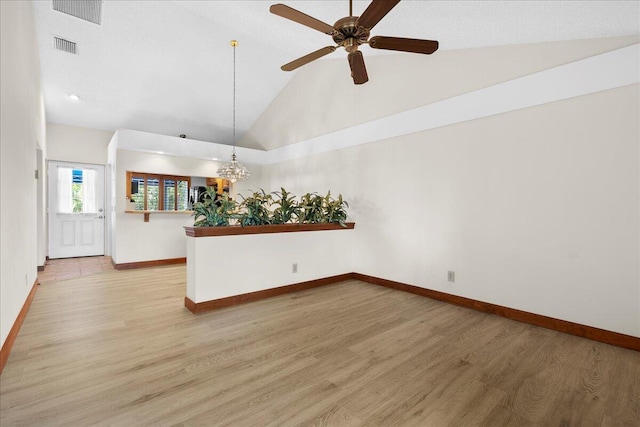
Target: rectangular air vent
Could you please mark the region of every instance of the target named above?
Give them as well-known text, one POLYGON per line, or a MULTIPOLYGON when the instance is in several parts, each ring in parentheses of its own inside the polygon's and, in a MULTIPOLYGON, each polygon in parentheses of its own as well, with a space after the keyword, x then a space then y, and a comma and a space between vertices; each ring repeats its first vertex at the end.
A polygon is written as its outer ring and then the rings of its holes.
POLYGON ((88 21, 96 24, 101 25, 101 17, 103 0, 53 0, 53 9, 60 12, 88 21))
POLYGON ((76 43, 59 37, 54 36, 53 38, 54 46, 55 49, 67 52, 75 55, 77 52, 76 47, 77 47, 76 43))

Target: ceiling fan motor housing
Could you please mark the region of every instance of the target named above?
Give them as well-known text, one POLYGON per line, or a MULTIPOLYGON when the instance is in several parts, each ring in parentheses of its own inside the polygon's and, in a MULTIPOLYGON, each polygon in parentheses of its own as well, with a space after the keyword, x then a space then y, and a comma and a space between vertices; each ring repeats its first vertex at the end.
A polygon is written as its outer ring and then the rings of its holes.
POLYGON ((343 47, 349 52, 357 50, 358 46, 367 42, 371 31, 360 26, 356 26, 356 23, 359 17, 355 16, 348 16, 336 21, 333 27, 337 32, 331 36, 336 44, 343 47))

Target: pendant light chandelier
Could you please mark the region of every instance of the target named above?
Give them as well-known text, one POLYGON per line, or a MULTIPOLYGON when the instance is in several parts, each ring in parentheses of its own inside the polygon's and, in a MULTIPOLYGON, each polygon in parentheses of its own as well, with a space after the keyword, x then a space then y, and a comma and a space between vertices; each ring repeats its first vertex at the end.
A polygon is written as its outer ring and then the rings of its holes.
POLYGON ((217 171, 220 177, 230 180, 233 183, 247 179, 250 175, 250 173, 245 166, 237 161, 236 150, 236 55, 235 51, 238 44, 238 40, 231 40, 230 44, 233 48, 233 150, 231 162, 225 163, 217 171))

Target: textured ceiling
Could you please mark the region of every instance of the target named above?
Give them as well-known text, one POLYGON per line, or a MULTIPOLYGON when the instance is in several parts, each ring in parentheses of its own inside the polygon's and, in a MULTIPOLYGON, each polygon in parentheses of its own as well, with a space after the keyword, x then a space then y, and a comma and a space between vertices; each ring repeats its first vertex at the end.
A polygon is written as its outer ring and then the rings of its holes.
MULTIPOLYGON (((51 0, 34 2, 39 44, 47 121, 106 130, 126 128, 175 136, 184 133, 190 138, 227 144, 232 144, 232 119, 233 51, 228 42, 238 38, 237 59, 237 140, 249 129, 294 74, 281 72, 280 65, 331 43, 328 36, 271 14, 267 10, 276 1, 104 1, 102 25, 93 24, 52 10, 51 0), (53 50, 53 35, 77 42, 78 55, 53 50), (71 101, 67 94, 80 95, 80 101, 71 101)), ((432 39, 438 40, 442 50, 640 34, 640 1, 446 1, 402 0, 373 30, 371 34, 432 39)), ((284 3, 330 24, 348 14, 348 1, 282 1, 284 3)), ((339 50, 322 60, 348 71, 344 51, 339 50)), ((354 1, 354 14, 359 15, 370 1, 354 1)), ((364 56, 388 54, 363 46, 364 56)))

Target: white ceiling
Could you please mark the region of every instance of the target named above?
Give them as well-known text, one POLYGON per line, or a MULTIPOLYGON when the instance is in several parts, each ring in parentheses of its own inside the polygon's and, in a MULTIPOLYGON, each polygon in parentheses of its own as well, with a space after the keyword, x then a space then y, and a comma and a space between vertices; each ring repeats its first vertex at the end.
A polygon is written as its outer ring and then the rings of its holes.
MULTIPOLYGON (((237 140, 247 131, 294 74, 281 71, 279 66, 321 47, 333 44, 329 36, 271 14, 268 7, 277 1, 120 1, 104 0, 102 25, 93 24, 53 10, 51 0, 34 1, 47 121, 105 130, 124 128, 175 136, 184 133, 189 138, 228 144, 232 144, 232 119, 233 51, 228 42, 237 38, 237 140), (78 56, 53 49, 53 35, 77 42, 78 56), (67 96, 72 93, 81 96, 79 101, 71 101, 67 96)), ((439 40, 441 49, 456 49, 640 34, 640 1, 441 1, 403 0, 373 29, 372 34, 439 40)), ((330 24, 348 14, 348 1, 280 1, 330 24)), ((340 50, 324 58, 347 71, 345 51, 340 50)), ((368 1, 354 1, 354 14, 358 15, 369 5, 368 1)), ((363 46, 364 57, 388 53, 363 46)))

